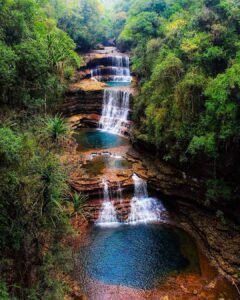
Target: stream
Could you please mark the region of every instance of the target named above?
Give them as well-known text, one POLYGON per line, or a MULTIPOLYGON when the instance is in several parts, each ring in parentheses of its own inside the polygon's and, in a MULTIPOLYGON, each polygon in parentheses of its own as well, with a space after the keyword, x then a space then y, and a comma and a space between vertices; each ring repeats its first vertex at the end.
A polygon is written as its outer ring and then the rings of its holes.
POLYGON ((160 194, 149 191, 147 181, 144 177, 144 166, 128 157, 127 153, 131 146, 127 136, 131 125, 131 84, 132 80, 128 55, 116 53, 115 49, 109 48, 102 51, 103 57, 99 65, 95 64, 91 71, 91 80, 105 82, 107 85, 104 91, 102 111, 99 121, 98 128, 85 128, 77 130, 74 136, 78 144, 77 152, 83 157, 82 177, 80 188, 88 194, 90 203, 94 212, 89 225, 81 229, 84 233, 75 257, 75 278, 81 286, 88 299, 92 300, 149 299, 179 300, 184 299, 237 299, 234 289, 212 266, 193 238, 186 232, 174 225, 173 215, 160 194))

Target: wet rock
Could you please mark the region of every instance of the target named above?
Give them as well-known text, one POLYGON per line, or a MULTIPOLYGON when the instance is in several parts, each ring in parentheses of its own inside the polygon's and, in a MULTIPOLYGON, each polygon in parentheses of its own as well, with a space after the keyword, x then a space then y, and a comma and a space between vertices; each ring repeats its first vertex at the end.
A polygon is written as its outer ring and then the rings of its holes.
POLYGON ((198 294, 198 291, 197 290, 193 290, 193 294, 196 295, 198 294))
POLYGON ((85 84, 81 83, 77 83, 70 86, 69 90, 66 94, 66 98, 65 98, 64 102, 58 109, 64 116, 68 117, 79 114, 96 114, 100 115, 102 110, 103 98, 103 92, 106 85, 101 83, 96 83, 91 80, 86 80, 85 84))
POLYGON ((217 281, 218 280, 214 280, 210 282, 207 286, 207 288, 212 289, 214 289, 216 285, 217 281))
POLYGON ((179 197, 191 200, 202 204, 205 197, 205 190, 204 181, 200 179, 193 178, 184 174, 184 177, 182 171, 177 169, 166 163, 157 158, 151 157, 149 154, 137 152, 137 151, 131 148, 128 152, 129 157, 131 157, 136 160, 142 161, 142 163, 147 171, 146 178, 147 176, 148 183, 151 188, 162 193, 166 195, 179 197))
POLYGON ((184 292, 185 293, 189 293, 188 289, 184 286, 182 285, 180 286, 181 288, 184 292))
MULTIPOLYGON (((218 220, 215 215, 209 213, 206 209, 198 207, 198 210, 194 205, 181 201, 182 206, 179 210, 176 222, 180 227, 189 232, 190 232, 201 245, 209 258, 212 266, 217 267, 218 273, 223 275, 225 277, 234 279, 234 274, 236 274, 240 263, 239 251, 240 245, 239 246, 240 234, 239 230, 234 228, 233 224, 229 224, 228 231, 219 229, 218 224, 218 220)), ((213 280, 209 285, 209 288, 215 285, 213 280)), ((235 278, 236 282, 239 283, 239 278, 235 278)))
POLYGON ((66 119, 73 129, 83 128, 81 127, 88 128, 94 128, 98 127, 99 122, 100 118, 100 115, 96 114, 76 114, 78 115, 74 115, 66 119))
POLYGON ((81 296, 76 296, 75 295, 74 300, 88 300, 87 296, 83 295, 79 295, 81 296))

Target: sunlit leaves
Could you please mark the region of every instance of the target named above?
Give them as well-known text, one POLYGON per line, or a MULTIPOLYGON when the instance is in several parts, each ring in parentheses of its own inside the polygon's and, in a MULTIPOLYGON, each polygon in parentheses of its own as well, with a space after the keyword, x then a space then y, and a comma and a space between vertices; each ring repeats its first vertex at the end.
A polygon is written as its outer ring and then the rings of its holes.
POLYGON ((205 33, 193 33, 195 32, 191 33, 192 37, 190 36, 187 37, 182 40, 181 48, 186 54, 192 53, 203 48, 209 44, 209 35, 205 33))
POLYGON ((166 108, 157 108, 154 104, 150 104, 146 109, 145 114, 146 112, 147 120, 147 125, 148 137, 152 137, 151 142, 155 142, 158 146, 159 145, 162 139, 162 131, 164 128, 166 124, 167 114, 168 112, 166 108))
POLYGON ((208 133, 207 135, 203 136, 194 136, 188 148, 188 150, 191 154, 195 155, 197 153, 202 152, 209 155, 216 155, 216 149, 217 151, 216 144, 216 138, 214 133, 208 133))
POLYGON ((3 163, 8 162, 6 163, 11 163, 15 162, 19 159, 20 155, 20 152, 22 148, 22 139, 15 134, 10 128, 0 128, 0 162, 3 163))
POLYGON ((1 52, 0 59, 0 86, 5 86, 6 88, 9 84, 13 83, 16 78, 16 66, 17 56, 13 49, 12 48, 7 46, 2 42, 0 40, 0 54, 1 52))
MULTIPOLYGON (((107 30, 110 30, 110 28, 105 28, 105 23, 108 21, 105 15, 104 9, 102 3, 98 0, 80 0, 69 6, 65 4, 65 9, 61 10, 57 16, 58 20, 58 26, 62 29, 69 34, 70 37, 74 40, 76 44, 78 49, 84 50, 88 50, 92 47, 94 47, 99 43, 103 41, 108 34, 107 30)), ((54 7, 58 7, 59 1, 54 2, 54 7)))
POLYGON ((168 34, 172 34, 182 30, 186 25, 187 23, 187 21, 183 19, 177 19, 175 20, 167 23, 165 28, 168 34))
POLYGON ((0 13, 0 50, 1 54, 0 61, 0 101, 9 104, 16 104, 19 106, 30 106, 27 100, 31 99, 30 103, 34 103, 34 99, 52 99, 52 95, 60 95, 60 89, 58 85, 52 85, 50 91, 50 82, 57 81, 62 84, 65 78, 64 76, 65 68, 76 68, 81 62, 78 55, 75 52, 75 44, 67 34, 56 27, 56 21, 48 18, 42 6, 47 4, 43 1, 29 0, 19 1, 2 1, 0 13))
POLYGON ((204 106, 204 97, 203 93, 205 89, 207 81, 203 74, 199 73, 195 70, 193 70, 186 74, 182 81, 180 81, 176 87, 175 92, 175 99, 177 110, 176 114, 176 118, 181 116, 182 120, 190 120, 194 117, 198 115, 203 110, 204 106))
POLYGON ((66 33, 60 30, 56 29, 56 30, 50 32, 46 37, 46 43, 47 49, 46 53, 48 54, 48 61, 51 65, 52 67, 57 69, 59 73, 60 77, 61 76, 61 72, 63 72, 66 65, 71 65, 75 67, 79 66, 80 64, 80 59, 79 57, 74 50, 75 49, 75 45, 73 41, 69 37, 66 33))
MULTIPOLYGON (((238 32, 240 28, 238 15, 239 5, 237 1, 232 0, 231 5, 225 0, 211 2, 201 1, 174 1, 174 3, 167 2, 167 6, 159 17, 159 26, 154 37, 150 34, 136 35, 135 23, 140 17, 140 8, 133 7, 121 36, 134 45, 133 69, 139 76, 144 78, 140 93, 135 102, 135 112, 136 122, 138 122, 138 116, 141 115, 141 121, 139 125, 138 135, 166 151, 166 156, 179 159, 187 153, 187 157, 202 155, 206 157, 212 157, 225 151, 232 145, 238 144, 240 132, 239 119, 240 84, 239 80, 240 76, 238 32)), ((141 25, 148 27, 143 21, 141 25)))
POLYGON ((159 23, 157 14, 154 12, 143 12, 135 16, 131 17, 124 30, 121 34, 120 39, 134 43, 136 43, 138 39, 147 38, 155 36, 159 23))
POLYGON ((152 82, 158 90, 158 91, 163 93, 167 93, 171 90, 181 77, 183 73, 183 64, 181 60, 172 53, 168 53, 170 54, 161 62, 158 62, 153 71, 152 77, 151 80, 152 82))

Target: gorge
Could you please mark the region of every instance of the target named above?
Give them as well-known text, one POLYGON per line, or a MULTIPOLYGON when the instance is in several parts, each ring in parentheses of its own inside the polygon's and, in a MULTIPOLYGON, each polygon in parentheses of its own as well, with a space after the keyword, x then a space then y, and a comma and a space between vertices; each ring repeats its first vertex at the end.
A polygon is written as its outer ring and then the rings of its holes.
POLYGON ((0 4, 0 300, 240 300, 240 295, 240 38, 240 0, 2 0, 0 4))
MULTIPOLYGON (((197 299, 224 297, 232 299, 237 296, 237 290, 217 270, 224 271, 227 278, 231 263, 229 259, 229 269, 226 269, 226 260, 222 266, 218 260, 219 256, 207 251, 206 243, 212 243, 211 248, 219 247, 220 239, 203 241, 200 231, 205 230, 199 223, 201 208, 196 215, 195 208, 178 198, 182 192, 183 198, 188 197, 197 203, 201 184, 198 180, 165 164, 160 167, 163 173, 156 171, 157 164, 153 166, 149 163, 150 157, 145 158, 140 152, 132 147, 130 138, 132 122, 131 116, 132 104, 131 100, 135 85, 130 80, 130 71, 123 71, 120 75, 116 75, 116 68, 128 68, 129 62, 125 54, 121 60, 121 55, 114 48, 106 48, 96 53, 103 53, 100 58, 93 58, 87 63, 90 68, 90 78, 82 79, 83 81, 103 82, 101 105, 103 109, 96 111, 96 124, 88 130, 89 123, 81 123, 81 114, 76 118, 70 116, 68 120, 77 130, 75 136, 78 144, 75 155, 70 154, 72 158, 81 155, 81 170, 76 170, 73 174, 71 184, 74 190, 88 196, 88 202, 90 213, 87 219, 86 236, 80 243, 75 259, 76 268, 75 277, 82 287, 84 292, 89 299, 120 299, 119 297, 126 299, 161 299, 166 296, 170 299, 189 299, 183 297, 189 297, 197 299), (169 196, 177 198, 173 201, 165 197, 159 190, 169 196), (173 286, 172 280, 178 280, 178 287, 173 286), (117 53, 116 58, 108 55, 113 51, 117 53), (156 180, 154 172, 159 174, 156 180), (148 191, 147 181, 149 183, 150 193, 148 191), (154 184, 158 179, 158 187, 154 184)), ((79 97, 78 102, 83 101, 85 106, 84 118, 92 119, 91 108, 87 115, 88 104, 84 98, 79 97)), ((203 217, 202 222, 208 221, 203 217)), ((211 222, 215 222, 214 217, 211 222)))

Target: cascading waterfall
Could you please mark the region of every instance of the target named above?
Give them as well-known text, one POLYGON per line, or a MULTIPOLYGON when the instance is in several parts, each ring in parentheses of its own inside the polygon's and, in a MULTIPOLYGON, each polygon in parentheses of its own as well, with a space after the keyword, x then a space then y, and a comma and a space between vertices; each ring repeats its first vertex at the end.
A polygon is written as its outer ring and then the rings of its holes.
POLYGON ((145 223, 157 221, 161 220, 160 219, 160 211, 164 209, 161 207, 161 203, 158 202, 157 199, 151 198, 148 195, 147 187, 147 183, 135 174, 133 175, 134 187, 134 197, 132 198, 131 205, 131 211, 129 216, 127 222, 132 224, 145 223))
POLYGON ((119 181, 117 184, 117 198, 120 203, 121 205, 123 201, 122 190, 121 184, 119 181))
POLYGON ((105 179, 104 178, 102 182, 103 188, 103 203, 99 217, 96 223, 97 225, 102 226, 109 226, 116 225, 120 222, 118 222, 116 212, 114 207, 111 201, 111 197, 107 180, 105 179))
MULTIPOLYGON (((108 182, 105 178, 102 182, 103 190, 103 202, 99 217, 95 224, 102 226, 117 226, 122 223, 125 224, 134 224, 154 222, 161 220, 161 212, 165 211, 165 209, 160 201, 154 198, 149 197, 147 189, 147 183, 135 174, 133 175, 134 187, 134 196, 131 201, 131 210, 127 221, 120 222, 117 217, 117 214, 114 206, 112 202, 111 190, 109 189, 108 182)), ((117 189, 114 194, 119 203, 121 204, 123 203, 122 190, 120 183, 117 185, 117 189)), ((121 217, 119 216, 119 217, 121 221, 121 217)))
POLYGON ((134 197, 139 199, 148 198, 147 183, 142 179, 135 174, 132 177, 132 178, 134 182, 134 197))
POLYGON ((129 68, 129 58, 128 56, 124 56, 116 55, 117 56, 112 56, 108 57, 108 60, 111 61, 111 65, 113 66, 120 67, 124 67, 129 68))
POLYGON ((130 76, 130 72, 129 68, 109 67, 107 67, 103 69, 98 68, 94 69, 91 71, 92 77, 110 76, 115 76, 126 77, 130 76))
MULTIPOLYGON (((104 91, 104 96, 102 114, 99 124, 99 128, 105 131, 115 134, 123 134, 124 130, 129 126, 130 100, 130 92, 122 88, 106 88, 104 91)), ((131 210, 127 221, 122 222, 126 224, 135 224, 143 222, 147 223, 148 222, 158 221, 160 218, 160 211, 164 209, 157 200, 148 196, 147 183, 135 174, 133 175, 134 187, 135 187, 134 196, 131 201, 131 210)), ((108 56, 99 62, 99 66, 95 69, 91 70, 91 75, 93 79, 101 81, 127 82, 131 82, 132 78, 130 73, 129 62, 129 58, 125 56, 116 55, 118 56, 108 56)), ((103 187, 103 194, 104 200, 97 223, 98 225, 111 226, 120 223, 117 218, 124 220, 116 212, 113 203, 107 180, 105 178, 102 183, 103 187)), ((119 203, 123 204, 122 190, 120 184, 119 184, 114 195, 119 203)))
POLYGON ((100 81, 124 82, 129 83, 133 80, 131 76, 130 71, 129 56, 108 56, 110 57, 106 57, 105 64, 104 66, 99 66, 96 68, 91 70, 91 78, 100 81))
POLYGON ((123 128, 128 126, 128 117, 130 109, 130 94, 129 92, 116 89, 105 89, 104 94, 104 98, 102 114, 99 124, 99 128, 109 132, 117 134, 121 134, 123 128))

